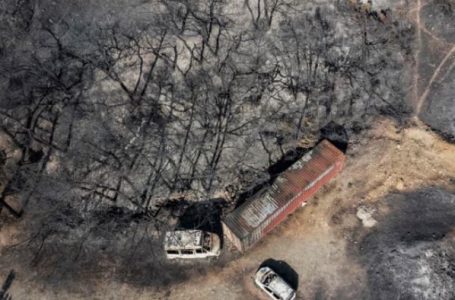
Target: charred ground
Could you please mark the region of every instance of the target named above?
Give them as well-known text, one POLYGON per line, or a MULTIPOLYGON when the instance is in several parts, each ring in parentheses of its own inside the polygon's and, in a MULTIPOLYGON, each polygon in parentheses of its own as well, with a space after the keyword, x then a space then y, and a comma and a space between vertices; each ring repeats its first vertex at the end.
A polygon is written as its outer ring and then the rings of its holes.
POLYGON ((449 288, 453 263, 453 237, 450 233, 450 190, 455 172, 453 146, 438 139, 415 115, 451 141, 454 133, 453 104, 454 45, 452 21, 455 7, 452 0, 374 1, 373 6, 355 1, 292 1, 288 0, 204 1, 97 1, 75 1, 63 4, 53 1, 1 1, 0 7, 0 196, 3 204, 0 222, 1 270, 5 276, 5 291, 19 299, 38 298, 58 299, 95 298, 249 299, 257 296, 249 280, 252 273, 267 258, 286 261, 298 274, 300 298, 379 298, 401 293, 403 297, 453 298, 449 288), (161 245, 162 231, 179 227, 204 227, 218 231, 217 217, 235 207, 328 133, 320 129, 336 122, 346 131, 329 130, 329 135, 344 139, 349 134, 348 164, 343 174, 319 193, 311 203, 245 256, 232 252, 227 242, 223 257, 217 262, 171 263, 164 260, 161 245), (428 283, 441 287, 438 295, 428 283), (385 294, 371 293, 377 287, 385 294), (208 209, 215 218, 206 219, 208 209))
POLYGON ((394 193, 387 196, 379 204, 387 207, 373 207, 378 213, 372 215, 379 224, 358 241, 357 247, 352 250, 367 270, 368 280, 368 290, 367 294, 369 299, 389 299, 398 297, 408 299, 452 299, 455 295, 455 243, 454 239, 455 213, 455 194, 436 187, 429 187, 414 192, 394 193))

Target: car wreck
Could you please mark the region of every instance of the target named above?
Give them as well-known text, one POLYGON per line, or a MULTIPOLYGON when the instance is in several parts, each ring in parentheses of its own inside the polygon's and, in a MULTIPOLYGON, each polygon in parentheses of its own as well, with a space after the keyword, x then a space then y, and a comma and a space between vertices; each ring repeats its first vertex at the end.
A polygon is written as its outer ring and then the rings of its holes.
POLYGON ((282 278, 273 270, 269 267, 261 267, 256 273, 255 277, 255 281, 256 285, 266 293, 271 299, 280 300, 291 300, 295 299, 296 293, 294 289, 282 278))
POLYGON ((184 259, 214 257, 219 256, 220 252, 220 239, 217 234, 198 230, 180 230, 176 231, 170 231, 166 232, 164 240, 164 249, 167 259, 184 258, 184 259))

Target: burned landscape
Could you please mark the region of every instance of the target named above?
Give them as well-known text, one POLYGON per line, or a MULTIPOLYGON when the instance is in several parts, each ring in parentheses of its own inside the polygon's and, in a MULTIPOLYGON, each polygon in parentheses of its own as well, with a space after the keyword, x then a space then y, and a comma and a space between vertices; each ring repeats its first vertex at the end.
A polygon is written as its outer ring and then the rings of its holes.
POLYGON ((364 237, 359 244, 358 249, 362 261, 367 267, 368 283, 371 299, 389 299, 397 296, 401 298, 436 299, 451 299, 455 297, 455 243, 454 239, 455 211, 455 195, 442 189, 433 187, 406 193, 396 193, 389 195, 385 201, 390 211, 383 217, 377 216, 378 226, 364 237), (383 292, 377 293, 378 289, 383 292))
POLYGON ((201 0, 96 0, 62 3, 45 0, 5 0, 0 3, 0 180, 0 280, 4 280, 0 299, 173 299, 254 299, 264 297, 251 280, 256 270, 266 262, 286 267, 300 299, 455 299, 455 97, 455 1, 449 0, 387 1, 201 0), (223 233, 220 220, 273 183, 284 172, 325 138, 346 154, 346 164, 340 175, 327 184, 310 200, 249 250, 241 254, 223 233), (179 229, 199 229, 219 234, 222 248, 220 257, 188 261, 168 261, 163 250, 164 232, 179 229))

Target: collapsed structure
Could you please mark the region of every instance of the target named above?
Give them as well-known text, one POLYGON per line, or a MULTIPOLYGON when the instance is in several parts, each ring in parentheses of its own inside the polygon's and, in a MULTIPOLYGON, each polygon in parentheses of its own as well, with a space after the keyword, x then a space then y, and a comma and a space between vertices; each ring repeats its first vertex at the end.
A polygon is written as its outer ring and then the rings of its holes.
POLYGON ((313 149, 296 162, 288 169, 275 179, 274 183, 270 186, 262 190, 226 216, 222 221, 223 231, 229 240, 242 252, 251 247, 270 231, 278 225, 290 214, 303 204, 321 188, 326 183, 340 172, 344 165, 345 159, 345 155, 337 148, 327 140, 323 140, 313 149))

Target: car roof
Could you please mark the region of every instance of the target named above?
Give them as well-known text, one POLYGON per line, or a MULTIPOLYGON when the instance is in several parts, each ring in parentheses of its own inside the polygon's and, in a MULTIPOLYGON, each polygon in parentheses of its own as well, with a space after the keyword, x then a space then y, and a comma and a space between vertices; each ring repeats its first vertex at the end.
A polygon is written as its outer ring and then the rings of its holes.
POLYGON ((203 240, 203 232, 200 230, 181 230, 179 231, 170 231, 166 232, 165 236, 164 245, 165 250, 193 249, 201 248, 203 240))
POLYGON ((269 284, 268 287, 272 290, 277 294, 286 299, 290 298, 290 297, 294 291, 278 274, 269 284))
POLYGON ((288 283, 277 274, 274 270, 269 267, 266 266, 259 269, 258 274, 260 272, 264 274, 267 273, 271 273, 276 275, 271 281, 268 285, 268 288, 272 290, 273 292, 286 299, 292 298, 291 297, 291 295, 295 292, 293 288, 290 287, 288 283))

